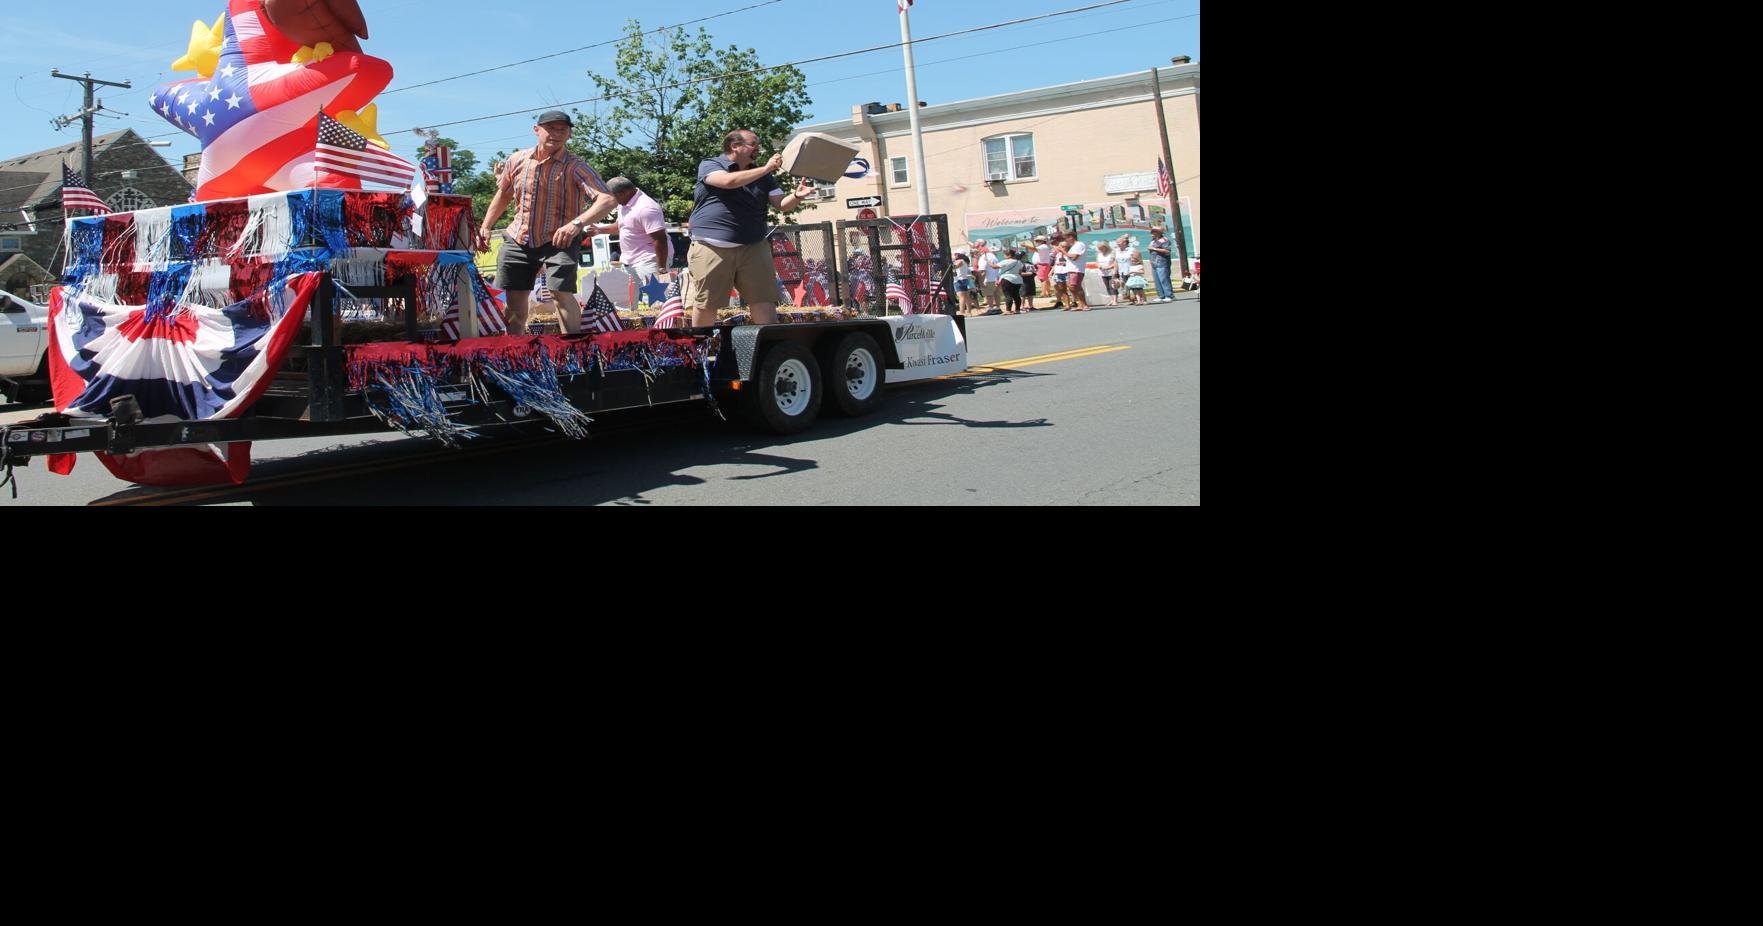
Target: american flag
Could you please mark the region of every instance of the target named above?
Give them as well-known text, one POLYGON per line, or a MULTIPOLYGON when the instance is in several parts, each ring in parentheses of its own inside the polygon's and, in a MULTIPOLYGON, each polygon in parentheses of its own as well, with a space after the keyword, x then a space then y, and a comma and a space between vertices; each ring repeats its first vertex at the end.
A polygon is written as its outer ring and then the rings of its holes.
POLYGON ((428 193, 441 194, 449 194, 453 193, 452 172, 450 166, 450 149, 445 146, 437 146, 430 154, 422 158, 421 163, 426 179, 426 189, 428 193))
POLYGON ((1158 191, 1160 196, 1167 197, 1171 195, 1172 189, 1169 176, 1163 160, 1160 157, 1157 162, 1157 177, 1158 191))
POLYGON ((231 0, 225 23, 224 41, 214 74, 159 86, 149 101, 157 114, 203 143, 197 198, 204 201, 316 186, 360 187, 334 175, 320 177, 315 170, 314 136, 318 109, 334 112, 355 111, 369 104, 393 77, 390 63, 358 52, 339 51, 321 62, 289 63, 300 46, 266 21, 259 0, 231 0))
POLYGON ((624 330, 624 326, 616 311, 616 307, 596 283, 592 292, 582 310, 582 328, 583 332, 611 333, 624 330))
POLYGON ((318 115, 318 129, 315 165, 321 178, 326 175, 352 177, 362 180, 397 187, 409 187, 416 169, 414 165, 390 152, 368 143, 365 137, 322 112, 318 115))
POLYGON ((84 181, 80 174, 63 163, 63 174, 62 204, 64 211, 71 209, 84 209, 109 214, 110 209, 93 191, 85 187, 84 181))
POLYGON ((653 324, 654 328, 682 327, 686 325, 684 308, 679 281, 677 277, 667 288, 665 301, 653 324))
MULTIPOLYGON (((493 292, 486 298, 480 297, 477 301, 478 336, 508 334, 508 326, 500 305, 493 292)), ((459 336, 459 308, 456 303, 448 308, 441 322, 442 333, 450 340, 457 340, 459 336)))
POLYGON ((885 298, 889 300, 896 300, 901 303, 902 309, 910 313, 912 302, 910 294, 900 281, 894 268, 890 265, 887 270, 885 298))

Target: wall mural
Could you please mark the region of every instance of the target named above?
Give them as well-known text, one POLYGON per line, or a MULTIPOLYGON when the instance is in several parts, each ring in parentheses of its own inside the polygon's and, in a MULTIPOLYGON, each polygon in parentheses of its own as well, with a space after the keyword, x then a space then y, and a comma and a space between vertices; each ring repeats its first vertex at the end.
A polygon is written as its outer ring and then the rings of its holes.
MULTIPOLYGON (((1141 197, 1135 204, 1113 201, 1083 205, 1077 228, 1079 238, 1089 246, 1102 241, 1114 242, 1123 234, 1132 234, 1141 249, 1149 243, 1149 229, 1155 224, 1169 228, 1169 201, 1165 198, 1141 197)), ((983 239, 990 248, 1009 247, 1031 247, 1034 235, 1066 230, 1072 224, 1070 219, 1057 204, 1026 209, 991 212, 971 212, 966 214, 966 233, 969 244, 983 239)), ((1189 200, 1183 196, 1183 227, 1188 237, 1190 256, 1198 253, 1189 216, 1189 200)))

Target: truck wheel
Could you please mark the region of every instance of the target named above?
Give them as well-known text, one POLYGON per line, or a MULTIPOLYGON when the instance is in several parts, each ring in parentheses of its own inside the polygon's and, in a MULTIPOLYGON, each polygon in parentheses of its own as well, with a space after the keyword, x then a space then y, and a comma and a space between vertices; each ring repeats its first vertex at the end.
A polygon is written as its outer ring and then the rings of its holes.
POLYGON ((52 393, 49 377, 46 351, 37 370, 30 378, 31 382, 21 382, 14 387, 12 399, 16 404, 35 404, 50 400, 52 393))
POLYGON ((823 358, 823 377, 835 408, 842 414, 853 417, 867 415, 880 404, 885 377, 884 360, 873 338, 862 332, 852 332, 839 340, 823 358))
POLYGON ((780 341, 773 344, 753 377, 753 389, 742 404, 752 422, 757 426, 779 434, 792 434, 806 429, 817 416, 822 399, 822 381, 818 365, 807 347, 792 341, 780 341))

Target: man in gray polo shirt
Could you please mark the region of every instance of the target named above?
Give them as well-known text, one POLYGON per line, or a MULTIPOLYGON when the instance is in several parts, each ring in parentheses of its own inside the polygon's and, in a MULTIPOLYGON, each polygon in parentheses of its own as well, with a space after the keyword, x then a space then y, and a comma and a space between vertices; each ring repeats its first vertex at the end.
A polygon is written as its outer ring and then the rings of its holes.
POLYGON ((794 191, 786 195, 772 175, 782 168, 782 154, 774 155, 765 165, 752 166, 759 147, 756 133, 738 129, 725 136, 722 156, 701 161, 694 193, 694 208, 689 221, 693 241, 687 258, 692 280, 690 290, 695 326, 715 326, 719 309, 727 307, 731 288, 738 290, 753 324, 775 324, 778 288, 768 236, 767 207, 773 204, 784 213, 802 206, 814 189, 809 181, 801 180, 794 191))

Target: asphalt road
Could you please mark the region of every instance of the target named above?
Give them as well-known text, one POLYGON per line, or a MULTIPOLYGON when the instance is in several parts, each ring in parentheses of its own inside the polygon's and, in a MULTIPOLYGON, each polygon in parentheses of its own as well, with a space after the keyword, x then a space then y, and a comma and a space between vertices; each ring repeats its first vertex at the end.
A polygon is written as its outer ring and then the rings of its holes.
MULTIPOLYGON (((597 416, 591 440, 492 438, 454 452, 426 439, 391 434, 256 443, 247 485, 188 489, 144 488, 117 480, 91 455, 81 455, 73 475, 55 476, 38 459, 15 471, 19 497, 0 489, 0 506, 61 505, 449 506, 682 505, 1194 505, 1200 504, 1200 300, 1196 293, 1166 304, 1068 313, 1056 311, 968 319, 971 371, 959 377, 892 388, 878 413, 856 420, 825 416, 805 433, 785 438, 717 420, 700 405, 597 416)), ((48 407, 0 406, 0 424, 31 418, 48 407)))

